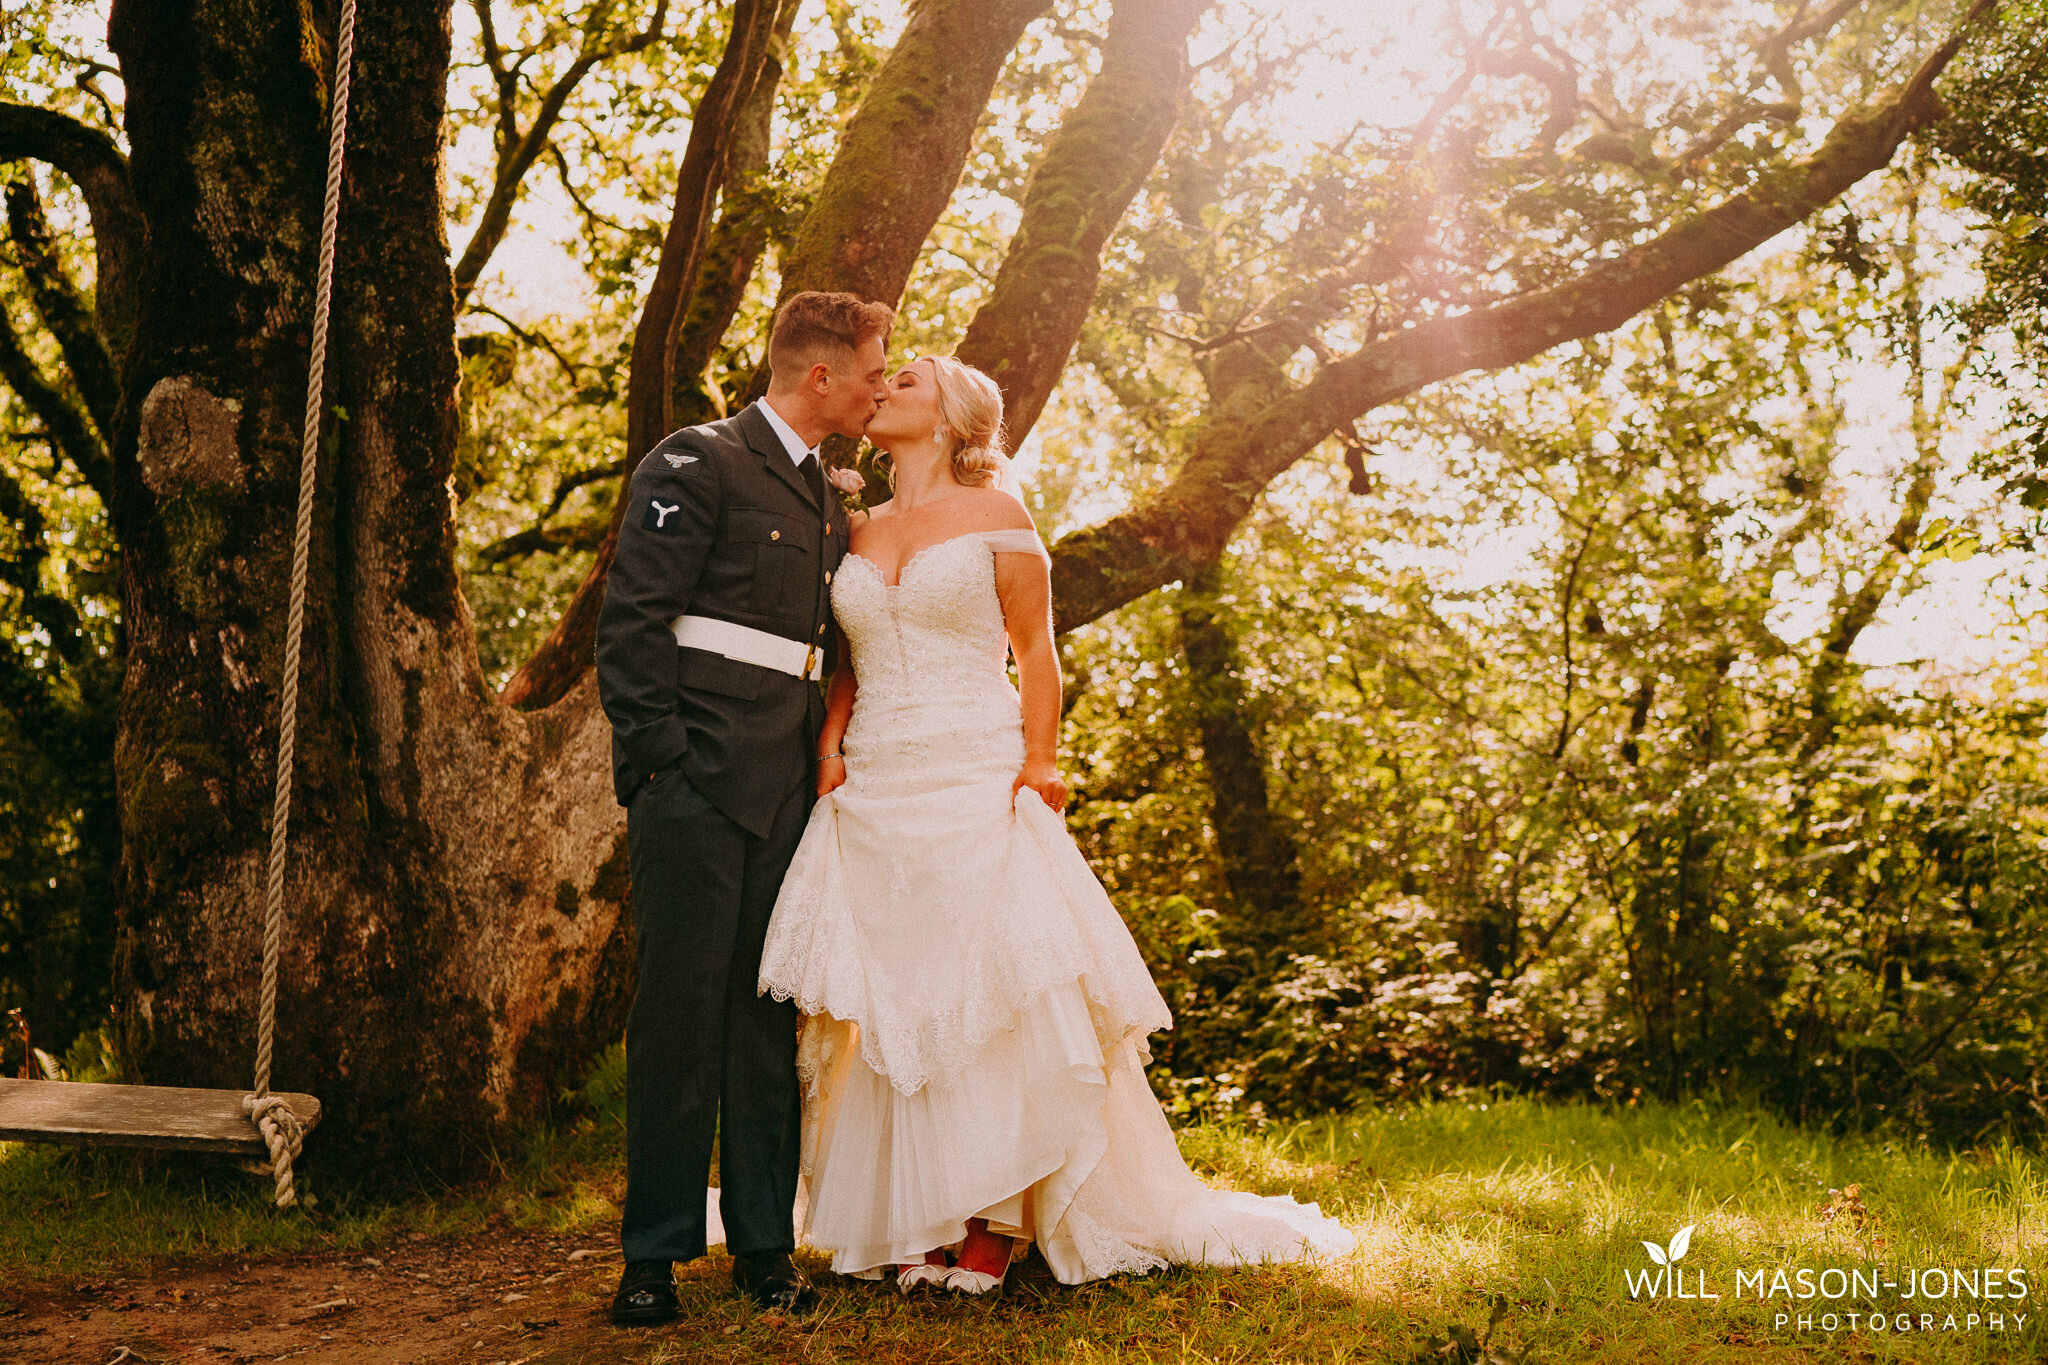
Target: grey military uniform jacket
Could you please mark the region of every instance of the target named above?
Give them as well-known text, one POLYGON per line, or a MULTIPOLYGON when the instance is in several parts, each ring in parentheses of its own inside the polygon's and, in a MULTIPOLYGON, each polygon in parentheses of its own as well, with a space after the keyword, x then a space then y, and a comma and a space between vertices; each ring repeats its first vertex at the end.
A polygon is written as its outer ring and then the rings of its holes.
POLYGON ((821 505, 757 404, 733 417, 671 433, 642 460, 633 475, 597 629, 596 663, 601 702, 612 724, 615 792, 623 806, 650 776, 673 764, 721 812, 754 834, 763 836, 792 787, 812 782, 812 749, 824 712, 818 683, 676 643, 669 622, 684 614, 710 616, 826 649, 825 668, 832 667, 829 586, 848 547, 848 517, 828 486, 821 505))

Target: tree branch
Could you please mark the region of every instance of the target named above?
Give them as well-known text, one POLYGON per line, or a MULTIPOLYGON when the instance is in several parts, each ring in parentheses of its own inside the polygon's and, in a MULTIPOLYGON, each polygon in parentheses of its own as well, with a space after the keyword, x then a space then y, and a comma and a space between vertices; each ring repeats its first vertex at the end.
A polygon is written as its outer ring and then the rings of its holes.
POLYGON ((610 517, 605 515, 581 519, 565 526, 555 527, 540 524, 515 533, 481 548, 477 553, 478 562, 495 565, 538 553, 556 553, 594 550, 603 543, 609 533, 610 517))
POLYGON ((1959 354, 1941 371, 1938 393, 1931 407, 1926 398, 1928 373, 1923 333, 1926 320, 1918 260, 1917 203, 1908 207, 1902 256, 1905 356, 1915 454, 1899 478, 1906 488, 1892 528, 1864 570, 1857 589, 1838 591, 1834 605, 1838 613, 1809 678, 1809 716, 1796 759, 1802 766, 1831 742, 1840 722, 1836 692, 1850 669, 1849 654, 1911 564, 1941 468, 1940 440, 1957 388, 1977 349, 1980 337, 1973 327, 1965 337, 1959 354))
MULTIPOLYGON (((642 305, 630 361, 627 397, 627 461, 638 460, 667 433, 677 321, 695 287, 717 191, 724 179, 740 101, 765 80, 771 89, 781 73, 770 43, 785 6, 793 8, 801 0, 737 0, 725 52, 695 112, 655 278, 642 305)), ((597 615, 625 501, 619 499, 592 568, 549 636, 509 681, 499 698, 511 706, 547 706, 565 695, 590 664, 597 615)))
POLYGON ((558 182, 584 220, 588 231, 593 224, 621 234, 633 231, 625 225, 597 211, 575 186, 566 158, 558 146, 550 143, 546 152, 556 169, 558 182))
POLYGON ((581 372, 583 367, 572 361, 552 342, 544 335, 523 327, 501 312, 490 306, 472 301, 467 305, 470 311, 484 314, 503 324, 513 336, 528 346, 543 350, 553 358, 562 369, 571 385, 581 387, 582 383, 581 372))
POLYGON ((1160 156, 1179 115, 1190 77, 1186 41, 1211 0, 1119 0, 1112 13, 1099 72, 1050 140, 1026 187, 1021 220, 987 299, 970 324, 959 348, 960 358, 992 374, 1003 390, 1007 444, 1014 451, 1033 427, 1062 373, 1097 293, 1104 245, 1160 156))
MULTIPOLYGON (((551 144, 550 140, 569 98, 588 73, 603 62, 651 46, 665 31, 668 0, 658 0, 646 28, 612 44, 598 44, 594 30, 604 12, 597 10, 578 56, 545 93, 525 133, 518 133, 516 114, 517 76, 505 66, 487 15, 482 19, 485 54, 499 87, 498 161, 492 191, 470 240, 452 272, 457 304, 461 305, 509 229, 512 210, 526 175, 551 144)), ((488 12, 488 0, 477 0, 479 13, 488 12)))
POLYGON ((1545 122, 1532 143, 1531 151, 1541 153, 1553 152, 1558 142, 1577 120, 1581 106, 1575 69, 1568 56, 1545 39, 1516 49, 1483 53, 1478 60, 1479 73, 1488 75, 1528 77, 1543 85, 1549 93, 1550 106, 1545 122), (1538 48, 1547 49, 1552 56, 1547 61, 1538 48))
POLYGON ((491 0, 472 0, 472 8, 479 22, 481 47, 485 63, 491 74, 498 93, 496 144, 501 155, 518 141, 516 113, 517 107, 517 72, 506 63, 503 50, 497 39, 494 18, 491 11, 491 0))
POLYGON ((1725 266, 1800 221, 1891 160, 1907 135, 1942 114, 1931 86, 1992 0, 1979 0, 1955 31, 1887 101, 1843 115, 1813 154, 1763 177, 1752 188, 1555 287, 1474 311, 1417 324, 1321 368, 1314 378, 1248 417, 1232 416, 1211 422, 1172 481, 1144 504, 1063 539, 1055 548, 1053 571, 1058 629, 1069 630, 1186 574, 1217 556, 1266 485, 1340 428, 1372 409, 1470 369, 1495 370, 1522 363, 1563 342, 1613 330, 1664 296, 1725 266))
MULTIPOLYGON (((951 198, 994 85, 1026 26, 1051 8, 1050 0, 929 0, 914 7, 904 33, 876 75, 852 120, 785 261, 778 302, 804 290, 841 290, 891 304, 898 302, 921 247, 951 198)), ((751 393, 766 391, 766 364, 756 374, 751 393)))
POLYGON ((19 180, 7 185, 5 195, 10 236, 39 315, 55 337, 102 442, 111 440, 121 387, 112 360, 88 308, 63 267, 33 181, 19 180))
POLYGON ((711 361, 746 295, 748 285, 783 214, 769 178, 774 114, 784 58, 800 5, 785 2, 771 36, 768 61, 736 113, 717 219, 704 247, 690 301, 671 323, 671 352, 668 362, 668 420, 674 428, 726 416, 726 396, 707 378, 711 361))
POLYGON ((109 136, 69 117, 36 107, 0 102, 0 163, 27 158, 47 162, 73 181, 85 197, 96 240, 96 303, 99 328, 113 356, 124 356, 134 332, 142 256, 146 241, 146 225, 130 184, 127 163, 109 136))
POLYGON ((1826 35, 1864 0, 1836 0, 1818 15, 1808 16, 1803 3, 1788 24, 1765 41, 1759 49, 1766 71, 1777 80, 1786 100, 1796 109, 1803 100, 1802 88, 1792 65, 1790 51, 1795 44, 1826 35))
POLYGON ((49 382, 24 347, 5 308, 0 306, 0 376, 38 417, 51 437, 53 453, 70 462, 104 500, 111 500, 111 464, 105 448, 87 417, 61 389, 49 382))

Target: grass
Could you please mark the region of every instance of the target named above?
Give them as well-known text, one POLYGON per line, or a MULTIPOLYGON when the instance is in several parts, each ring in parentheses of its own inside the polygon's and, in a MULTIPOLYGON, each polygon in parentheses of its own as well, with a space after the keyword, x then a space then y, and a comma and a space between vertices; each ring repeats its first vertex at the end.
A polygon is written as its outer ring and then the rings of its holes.
MULTIPOLYGON (((1238 1187, 1316 1200, 1359 1232, 1361 1250, 1338 1264, 1229 1271, 1185 1270, 1070 1289, 1028 1277, 995 1302, 916 1302, 861 1285, 830 1296, 826 1312, 792 1325, 754 1314, 726 1292, 716 1260, 687 1266, 682 1286, 688 1332, 625 1340, 613 1333, 557 1343, 531 1361, 859 1360, 1002 1359, 1049 1363, 1480 1360, 1453 1337, 1487 1338, 1496 1359, 1537 1361, 1796 1360, 2001 1361, 2041 1357, 2044 1166, 2038 1153, 2010 1145, 1954 1154, 1901 1138, 1837 1137, 1792 1127, 1750 1110, 1699 1103, 1614 1109, 1514 1100, 1405 1106, 1256 1131, 1214 1125, 1184 1131, 1181 1146, 1200 1172, 1238 1187), (1833 1267, 1901 1281, 1906 1269, 2024 1269, 2026 1298, 1948 1300, 1929 1331, 1847 1330, 1846 1313, 1869 1314, 1870 1299, 1735 1298, 1736 1273, 1833 1267), (1685 1226, 1694 1229, 1679 1268, 1721 1299, 1630 1298, 1626 1275, 1656 1271, 1644 1241, 1664 1246, 1685 1226), (2004 1331, 1988 1330, 1989 1312, 2004 1313, 2004 1331), (1819 1330, 1831 1309, 1840 1330, 1819 1330)), ((278 1217, 263 1203, 260 1183, 237 1173, 0 1145, 0 1284, 87 1278, 220 1254, 250 1258, 313 1249, 373 1249, 405 1236, 478 1233, 495 1219, 522 1227, 605 1234, 616 1228, 617 1128, 608 1123, 537 1135, 488 1182, 397 1205, 333 1193, 307 1214, 278 1217)), ((1882 1290, 1878 1310, 1926 1309, 1882 1290)))

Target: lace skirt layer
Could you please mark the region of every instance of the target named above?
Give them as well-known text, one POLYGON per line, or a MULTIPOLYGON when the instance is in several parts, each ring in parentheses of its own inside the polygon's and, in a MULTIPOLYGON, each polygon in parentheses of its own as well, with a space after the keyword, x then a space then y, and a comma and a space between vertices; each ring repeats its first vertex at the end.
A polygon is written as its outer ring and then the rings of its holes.
POLYGON ((781 889, 765 942, 759 986, 813 1014, 859 1025, 858 1045, 869 1066, 905 1095, 957 1076, 1038 997, 1058 986, 1078 984, 1104 1049, 1170 1026, 1171 1016, 1121 919, 1058 818, 1028 789, 1012 800, 1011 785, 1023 761, 1023 745, 1014 692, 1008 694, 1007 720, 953 710, 891 715, 891 742, 877 754, 846 744, 850 781, 818 802, 781 889))

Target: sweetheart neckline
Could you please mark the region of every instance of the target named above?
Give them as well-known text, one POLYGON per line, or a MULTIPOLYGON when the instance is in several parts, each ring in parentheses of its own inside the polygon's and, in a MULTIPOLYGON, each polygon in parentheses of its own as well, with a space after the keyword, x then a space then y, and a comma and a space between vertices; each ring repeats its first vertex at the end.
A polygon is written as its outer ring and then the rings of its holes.
POLYGON ((974 531, 948 537, 925 546, 912 553, 899 568, 896 583, 890 583, 878 564, 858 552, 849 550, 845 557, 858 560, 869 567, 881 581, 885 589, 894 589, 902 587, 910 569, 927 553, 958 541, 979 538, 993 533, 988 531, 974 531))

